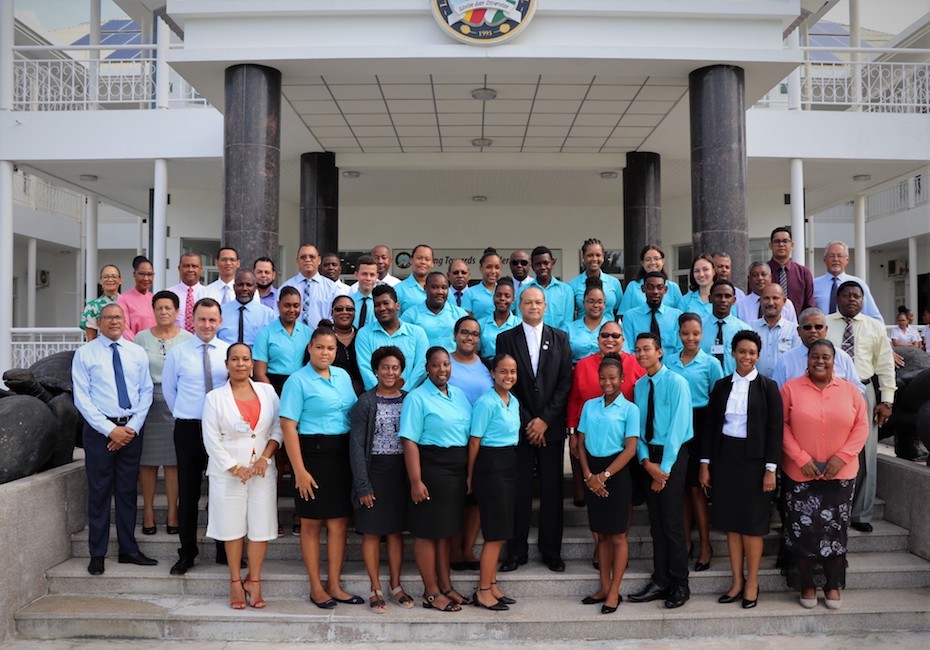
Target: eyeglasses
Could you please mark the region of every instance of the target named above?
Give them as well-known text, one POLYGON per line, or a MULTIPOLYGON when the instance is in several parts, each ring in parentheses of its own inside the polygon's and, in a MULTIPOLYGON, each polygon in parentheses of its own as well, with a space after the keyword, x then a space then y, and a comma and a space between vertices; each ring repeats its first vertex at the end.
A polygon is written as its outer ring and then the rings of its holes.
POLYGON ((771 243, 777 245, 786 245, 792 243, 792 241, 789 237, 784 239, 773 239, 772 238, 771 243))
POLYGON ((642 259, 642 262, 660 262, 665 258, 659 257, 661 256, 658 256, 654 257, 646 257, 642 259))
POLYGON ((848 258, 847 254, 834 253, 832 254, 828 254, 824 255, 825 259, 833 259, 840 260, 848 258))
POLYGON ((515 259, 514 260, 510 260, 510 265, 528 266, 529 264, 529 260, 515 259))
POLYGON ((153 277, 155 273, 151 272, 135 272, 135 274, 141 277, 153 277))
POLYGON ((100 281, 116 280, 120 280, 122 276, 116 275, 104 275, 100 276, 100 281))
POLYGON ((463 330, 459 330, 458 334, 464 337, 479 338, 480 336, 480 332, 475 331, 463 330))
POLYGON ((308 260, 313 260, 318 258, 318 255, 308 254, 304 254, 306 255, 301 255, 297 258, 304 261, 308 260))
POLYGON ((452 271, 451 274, 456 276, 461 275, 468 275, 470 271, 466 270, 455 270, 457 271, 452 271))
POLYGON ((233 263, 239 260, 235 257, 220 257, 222 258, 218 258, 218 261, 222 263, 233 263))
POLYGON ((108 321, 122 321, 126 318, 122 315, 108 315, 106 316, 101 317, 101 320, 108 321))
POLYGON ((826 328, 826 324, 805 324, 800 326, 803 330, 807 331, 814 330, 820 331, 826 328))
POLYGON ((620 333, 607 333, 603 332, 599 334, 599 338, 605 339, 610 338, 617 340, 621 339, 623 335, 620 333))
POLYGON ((342 307, 334 307, 332 310, 333 313, 350 312, 354 312, 356 311, 355 307, 344 306, 342 307))

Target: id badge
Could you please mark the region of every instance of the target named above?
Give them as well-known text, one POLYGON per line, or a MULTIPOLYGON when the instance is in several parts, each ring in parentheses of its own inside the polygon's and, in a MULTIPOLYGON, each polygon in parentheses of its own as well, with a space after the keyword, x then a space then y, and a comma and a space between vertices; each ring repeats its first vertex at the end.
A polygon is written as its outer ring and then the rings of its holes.
POLYGON ((234 432, 242 434, 250 432, 250 427, 248 422, 237 422, 234 427, 234 432))
POLYGON ((778 347, 778 351, 781 353, 787 352, 792 348, 790 339, 782 339, 779 343, 778 347))
POLYGON ((724 345, 720 344, 715 344, 711 346, 711 354, 714 355, 724 354, 725 352, 724 345))

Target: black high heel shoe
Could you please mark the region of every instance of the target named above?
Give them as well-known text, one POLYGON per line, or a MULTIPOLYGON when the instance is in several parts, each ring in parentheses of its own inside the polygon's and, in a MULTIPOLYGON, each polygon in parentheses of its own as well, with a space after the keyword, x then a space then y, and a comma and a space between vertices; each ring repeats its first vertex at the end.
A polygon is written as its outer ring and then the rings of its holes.
POLYGON ((486 609, 492 611, 507 611, 510 609, 508 605, 498 600, 494 605, 488 606, 481 603, 478 597, 478 591, 491 591, 491 587, 483 588, 478 587, 473 597, 472 602, 477 607, 486 609))
MULTIPOLYGON (((516 604, 517 601, 514 599, 506 596, 502 596, 497 600, 502 603, 509 606, 510 605, 516 604)), ((496 581, 491 583, 492 587, 498 584, 496 581)))
POLYGON ((743 609, 751 609, 756 607, 758 602, 760 590, 761 589, 757 589, 757 594, 755 599, 750 600, 744 597, 742 600, 742 605, 741 605, 743 609))
POLYGON ((705 564, 699 561, 695 562, 694 567, 694 572, 701 572, 706 571, 710 568, 711 562, 713 558, 713 550, 711 549, 710 559, 705 564))
POLYGON ((741 590, 740 592, 732 596, 725 593, 718 598, 717 602, 721 604, 729 604, 737 601, 743 598, 743 591, 741 590))

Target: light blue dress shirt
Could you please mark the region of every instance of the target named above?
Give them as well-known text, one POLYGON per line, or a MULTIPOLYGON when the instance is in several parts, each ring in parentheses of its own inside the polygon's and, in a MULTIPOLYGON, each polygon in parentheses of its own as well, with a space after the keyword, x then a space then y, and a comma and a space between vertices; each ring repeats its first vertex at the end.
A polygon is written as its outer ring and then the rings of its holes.
MULTIPOLYGON (((846 273, 842 273, 835 277, 838 279, 837 287, 845 281, 854 281, 859 283, 863 291, 863 301, 861 313, 875 319, 884 324, 884 319, 877 307, 868 285, 860 278, 846 273)), ((830 313, 829 309, 830 297, 834 276, 828 273, 814 279, 813 286, 815 304, 826 314, 830 313)))
POLYGON ((624 450, 627 438, 640 436, 640 409, 628 400, 620 393, 611 404, 605 405, 605 396, 591 399, 585 402, 577 430, 585 435, 585 448, 592 457, 604 457, 615 456, 624 450))
POLYGON ((355 304, 355 318, 353 322, 354 327, 358 329, 364 325, 370 325, 376 322, 373 305, 373 298, 370 294, 365 297, 359 290, 349 294, 355 304), (367 301, 367 306, 366 319, 364 324, 360 324, 363 300, 367 301))
POLYGON ((206 393, 204 377, 203 351, 205 344, 209 349, 209 353, 213 389, 219 388, 228 381, 228 373, 225 365, 226 355, 229 344, 216 337, 206 344, 196 336, 175 347, 168 352, 162 374, 162 390, 167 405, 176 419, 201 420, 206 393))
POLYGON ((301 302, 301 311, 300 320, 312 329, 316 328, 320 320, 331 318, 332 303, 335 297, 341 294, 333 281, 317 273, 311 278, 306 278, 300 273, 284 282, 279 289, 288 286, 294 286, 300 294, 301 302), (305 291, 309 291, 309 302, 307 298, 305 291))
POLYGON ((357 399, 349 374, 341 368, 330 366, 330 379, 325 379, 309 364, 288 378, 282 390, 279 416, 298 422, 298 433, 304 435, 312 434, 335 435, 348 433, 350 427, 349 414, 357 399))
POLYGON ((399 328, 392 334, 388 334, 378 321, 359 330, 355 339, 356 354, 365 389, 369 390, 377 384, 377 379, 370 365, 372 354, 379 348, 385 346, 397 346, 405 355, 405 369, 402 376, 405 381, 404 390, 411 390, 420 384, 425 377, 426 352, 430 346, 426 333, 420 326, 400 321, 399 328))
POLYGON ((692 291, 683 296, 678 305, 678 309, 684 313, 695 313, 701 318, 711 315, 713 306, 711 301, 703 302, 698 291, 692 291))
POLYGON ((472 408, 463 391, 451 385, 446 385, 447 394, 443 394, 428 378, 423 384, 409 393, 402 406, 399 436, 410 440, 420 445, 431 445, 446 448, 467 446, 471 424, 472 408))
MULTIPOLYGON (((495 308, 493 300, 494 290, 489 290, 481 283, 468 287, 463 294, 462 303, 461 307, 472 314, 479 322, 486 317, 493 314, 495 308)), ((450 288, 450 301, 454 304, 450 288)))
POLYGON ((426 301, 426 293, 425 288, 418 283, 414 275, 410 275, 394 287, 396 293, 400 304, 399 314, 401 315, 409 309, 426 301))
POLYGON ((723 320, 723 370, 725 375, 730 375, 735 372, 736 366, 731 347, 733 337, 737 331, 752 329, 748 324, 740 320, 732 312, 725 319, 719 319, 712 314, 702 319, 703 331, 701 343, 701 349, 714 356, 712 348, 715 344, 718 328, 718 320, 723 320))
POLYGON ((258 298, 263 305, 273 310, 277 316, 278 312, 278 308, 277 304, 278 300, 278 289, 272 286, 269 289, 268 293, 264 296, 258 296, 258 298))
POLYGON ((598 340, 598 336, 600 329, 603 324, 612 320, 605 315, 593 330, 589 330, 585 322, 584 317, 578 319, 569 324, 567 331, 568 336, 572 353, 572 360, 575 364, 581 359, 594 353, 599 351, 598 340))
POLYGON ((253 360, 268 363, 267 372, 280 375, 290 375, 303 367, 304 353, 308 347, 312 332, 310 328, 298 320, 294 325, 292 333, 288 334, 279 318, 261 330, 256 337, 252 353, 253 360))
POLYGON ((447 301, 437 315, 430 310, 425 302, 416 305, 405 311, 401 318, 402 321, 420 326, 426 333, 430 346, 439 346, 444 348, 451 354, 456 348, 453 330, 458 319, 467 315, 466 311, 447 301))
POLYGON ((509 393, 509 403, 505 404, 496 391, 492 388, 479 397, 473 406, 470 432, 470 436, 481 440, 481 446, 488 447, 502 447, 515 446, 519 443, 520 429, 520 409, 518 399, 509 393))
POLYGON ((479 321, 481 331, 481 335, 479 347, 479 354, 484 358, 493 358, 496 354, 496 344, 497 336, 502 332, 512 329, 521 324, 522 320, 520 317, 514 314, 510 314, 503 324, 498 327, 493 314, 479 321))
POLYGON ((470 404, 474 405, 478 398, 493 387, 493 380, 489 370, 480 359, 471 364, 463 364, 450 357, 452 371, 448 383, 458 388, 464 392, 470 404))
POLYGON ((218 338, 231 344, 238 342, 238 328, 240 307, 245 307, 243 322, 243 342, 250 346, 254 345, 258 333, 276 319, 275 312, 261 303, 261 301, 254 298, 244 305, 237 300, 231 301, 222 306, 221 312, 223 321, 221 326, 217 333, 218 338))
MULTIPOLYGON (((602 283, 605 297, 605 316, 615 316, 623 297, 623 289, 618 279, 599 270, 599 277, 602 283)), ((575 314, 578 318, 583 316, 585 312, 583 301, 587 278, 587 274, 583 272, 568 283, 574 294, 575 314)))
MULTIPOLYGON (((635 350, 636 337, 639 333, 650 332, 652 315, 651 310, 645 303, 628 311, 623 317, 622 326, 624 338, 623 351, 631 353, 635 350)), ((681 348, 679 333, 678 319, 682 312, 663 303, 658 309, 656 319, 660 329, 662 343, 665 355, 677 354, 681 348)))
POLYGON ((651 444, 664 447, 659 469, 668 475, 677 459, 680 447, 693 438, 693 421, 690 390, 687 380, 664 367, 651 377, 647 374, 637 382, 634 388, 634 400, 642 415, 637 454, 640 463, 649 457, 648 446, 645 439, 648 396, 650 381, 654 383, 654 410, 653 437, 651 444))
MULTIPOLYGON (((637 306, 645 305, 646 301, 645 294, 642 289, 643 284, 643 280, 635 280, 628 283, 624 291, 622 300, 618 309, 618 311, 622 316, 637 306)), ((662 305, 679 309, 679 304, 682 298, 682 293, 678 284, 672 280, 667 280, 666 283, 668 289, 663 299, 662 305)))
MULTIPOLYGON (((772 378, 780 388, 789 380, 805 375, 807 371, 809 349, 803 344, 790 350, 781 355, 776 365, 772 378)), ((859 378, 858 373, 851 358, 840 350, 835 356, 834 367, 834 374, 836 378, 844 379, 855 385, 864 397, 870 385, 863 384, 859 378)))
POLYGON ((547 287, 542 287, 536 279, 526 281, 521 287, 514 304, 515 308, 519 309, 519 299, 525 289, 532 286, 540 287, 544 292, 546 300, 546 308, 543 319, 545 324, 566 331, 574 316, 574 294, 571 286, 552 277, 547 287))
POLYGON ((692 408, 702 408, 708 405, 710 391, 718 380, 724 377, 722 366, 718 360, 702 350, 698 350, 696 356, 686 365, 681 361, 680 353, 663 357, 666 361, 666 367, 673 372, 683 377, 688 381, 692 400, 692 408))
POLYGON ((108 417, 118 418, 129 417, 126 426, 139 433, 142 429, 153 399, 153 383, 150 375, 148 355, 143 348, 125 339, 119 339, 116 343, 119 349, 120 361, 131 406, 127 408, 120 408, 113 362, 112 340, 102 335, 75 350, 71 369, 74 403, 89 426, 106 437, 117 426, 108 417))
POLYGON ((764 318, 754 320, 751 324, 751 328, 759 335, 762 341, 762 345, 756 367, 758 371, 769 378, 773 377, 776 364, 782 354, 798 346, 804 347, 797 332, 797 325, 781 317, 774 327, 769 327, 764 318))

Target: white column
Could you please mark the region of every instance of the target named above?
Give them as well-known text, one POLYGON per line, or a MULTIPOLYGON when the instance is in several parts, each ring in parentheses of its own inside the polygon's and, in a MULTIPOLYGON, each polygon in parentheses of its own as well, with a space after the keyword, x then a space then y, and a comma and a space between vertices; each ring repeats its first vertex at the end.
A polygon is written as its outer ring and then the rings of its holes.
POLYGON ((27 242, 27 266, 26 289, 27 308, 26 311, 26 327, 31 328, 36 327, 36 306, 37 262, 37 240, 34 238, 29 238, 27 242))
POLYGON ((156 67, 155 71, 156 79, 156 87, 155 92, 157 109, 165 109, 169 108, 170 70, 167 59, 170 43, 170 30, 162 18, 156 16, 156 67))
POLYGON ((806 244, 804 196, 803 159, 790 159, 790 192, 792 237, 794 244, 792 259, 798 264, 805 265, 806 244))
POLYGON ((918 302, 918 280, 917 265, 918 261, 917 254, 917 241, 916 237, 908 237, 908 279, 907 306, 916 313, 918 302))
POLYGON ((167 253, 166 249, 167 243, 167 159, 155 159, 153 214, 153 239, 151 246, 152 261, 155 273, 154 285, 153 289, 157 291, 165 288, 167 260, 167 253))
MULTIPOLYGON (((789 110, 800 110, 801 106, 801 64, 790 73, 788 80, 788 106, 789 110)), ((800 43, 800 29, 795 29, 789 35, 787 39, 787 47, 798 51, 800 43)))
MULTIPOLYGON (((860 61, 860 56, 858 52, 853 52, 850 56, 850 63, 852 67, 850 76, 851 84, 851 99, 854 104, 851 111, 861 111, 860 105, 862 100, 862 79, 860 61)), ((857 48, 861 47, 860 31, 860 23, 859 0, 849 0, 849 18, 850 48, 857 48)))
POLYGON ((99 273, 97 257, 98 245, 98 198, 96 194, 87 194, 86 201, 84 231, 84 277, 84 289, 85 303, 96 298, 96 279, 99 273))
MULTIPOLYGON (((14 273, 13 250, 13 161, 0 160, 0 288, 0 368, 1 373, 11 368, 12 364, 13 287, 14 273)), ((13 102, 14 0, 0 0, 0 113, 12 111, 13 102)))
POLYGON ((868 281, 868 254, 866 248, 866 197, 863 193, 855 196, 854 209, 854 246, 855 274, 867 283, 868 281))
MULTIPOLYGON (((88 84, 87 97, 89 108, 92 110, 99 108, 97 101, 99 92, 99 66, 100 50, 89 50, 89 58, 92 62, 88 71, 88 84)), ((89 41, 89 45, 96 46, 100 44, 101 8, 100 0, 90 0, 89 41)))
POLYGON ((144 255, 144 219, 139 216, 138 221, 137 237, 136 246, 136 255, 144 255))

